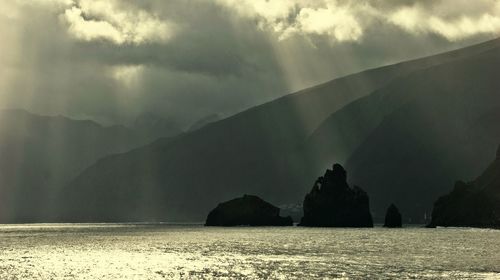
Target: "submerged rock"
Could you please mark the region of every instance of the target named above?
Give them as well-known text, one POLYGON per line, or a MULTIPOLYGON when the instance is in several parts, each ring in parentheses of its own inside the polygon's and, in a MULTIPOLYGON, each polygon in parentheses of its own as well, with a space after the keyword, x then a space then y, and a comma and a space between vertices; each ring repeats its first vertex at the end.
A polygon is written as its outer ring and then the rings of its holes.
POLYGON ((397 207, 393 204, 392 204, 388 207, 385 218, 384 227, 393 228, 401 228, 402 226, 402 217, 397 207))
POLYGON ((313 187, 310 193, 305 196, 303 207, 304 215, 299 225, 304 226, 335 227, 373 227, 373 222, 369 207, 369 199, 367 193, 360 188, 355 186, 352 188, 348 185, 346 179, 347 177, 346 172, 341 165, 335 164, 331 170, 327 170, 324 176, 318 178, 313 187))
POLYGON ((494 161, 485 171, 482 175, 472 182, 466 183, 462 181, 458 181, 455 185, 454 189, 448 194, 441 197, 435 202, 432 214, 432 220, 428 227, 444 226, 447 227, 477 227, 500 228, 500 146, 494 161))
POLYGON ((280 209, 256 196, 250 195, 244 195, 243 197, 234 199, 226 202, 221 203, 209 213, 205 225, 208 226, 288 226, 293 226, 293 221, 291 217, 282 217, 279 215, 280 209))

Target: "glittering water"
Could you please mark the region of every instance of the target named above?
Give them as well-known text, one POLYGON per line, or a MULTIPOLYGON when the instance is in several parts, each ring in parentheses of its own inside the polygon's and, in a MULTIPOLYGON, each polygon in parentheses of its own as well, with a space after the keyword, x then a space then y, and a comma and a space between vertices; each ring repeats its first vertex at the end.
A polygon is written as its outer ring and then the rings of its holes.
POLYGON ((97 225, 0 225, 0 279, 175 279, 179 278, 274 279, 342 278, 351 279, 432 279, 436 278, 465 279, 500 279, 500 231, 475 229, 434 229, 412 228, 390 230, 381 228, 369 229, 273 228, 207 228, 200 226, 143 225, 101 224, 97 225))

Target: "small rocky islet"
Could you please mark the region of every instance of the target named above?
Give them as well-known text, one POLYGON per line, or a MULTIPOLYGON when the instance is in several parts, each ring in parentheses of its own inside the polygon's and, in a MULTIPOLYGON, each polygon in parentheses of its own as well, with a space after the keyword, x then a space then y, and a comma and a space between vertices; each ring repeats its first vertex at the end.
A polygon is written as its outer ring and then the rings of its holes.
POLYGON ((393 204, 391 204, 388 208, 386 212, 384 224, 384 227, 391 228, 401 228, 402 226, 402 216, 397 207, 393 204))
POLYGON ((221 203, 214 209, 210 212, 206 220, 205 226, 293 226, 293 221, 291 217, 280 217, 280 208, 279 208, 263 200, 257 196, 251 195, 244 195, 243 197, 237 198, 221 203))
POLYGON ((323 176, 318 178, 314 184, 311 191, 306 196, 304 200, 303 207, 304 215, 299 225, 309 227, 373 227, 373 222, 369 206, 369 198, 366 192, 356 186, 351 188, 347 182, 347 173, 343 167, 339 164, 334 164, 332 168, 327 170, 323 176))

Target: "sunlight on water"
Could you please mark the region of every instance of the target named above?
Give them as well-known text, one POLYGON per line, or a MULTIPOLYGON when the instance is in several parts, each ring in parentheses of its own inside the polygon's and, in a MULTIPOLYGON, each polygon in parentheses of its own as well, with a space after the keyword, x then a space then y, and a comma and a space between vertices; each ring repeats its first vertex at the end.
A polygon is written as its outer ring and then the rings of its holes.
POLYGON ((295 228, 207 228, 199 226, 145 225, 115 224, 67 225, 0 225, 0 279, 112 279, 241 278, 254 279, 355 278, 393 278, 432 279, 443 278, 458 279, 500 279, 500 231, 473 229, 433 229, 413 228, 394 230, 380 228, 370 229, 317 229, 295 228))

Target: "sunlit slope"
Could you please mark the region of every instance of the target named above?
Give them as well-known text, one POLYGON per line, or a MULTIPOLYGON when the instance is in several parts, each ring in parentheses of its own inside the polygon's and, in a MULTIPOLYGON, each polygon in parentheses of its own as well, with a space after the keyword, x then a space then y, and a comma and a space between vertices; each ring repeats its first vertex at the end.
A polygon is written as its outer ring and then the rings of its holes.
MULTIPOLYGON (((473 47, 432 57, 371 70, 329 82, 251 109, 227 119, 209 125, 203 128, 168 141, 160 140, 151 145, 125 154, 112 156, 101 160, 84 172, 65 189, 62 211, 64 219, 101 221, 114 220, 203 220, 210 209, 220 202, 245 193, 260 195, 274 204, 300 202, 314 180, 324 168, 310 147, 308 137, 326 118, 353 101, 376 91, 414 72, 473 55, 495 47, 499 43, 495 41, 473 47)), ((357 139, 359 143, 338 152, 343 154, 338 160, 346 159, 363 139, 357 139)), ((375 119, 359 135, 365 137, 379 125, 375 119)), ((372 119, 370 113, 362 119, 372 119)), ((398 93, 405 95, 406 89, 398 93)))
POLYGON ((0 222, 28 222, 46 220, 53 202, 53 196, 59 189, 63 185, 99 158, 114 153, 123 152, 144 142, 141 136, 123 127, 118 126, 110 127, 105 127, 90 121, 77 121, 62 117, 48 117, 31 114, 25 111, 17 110, 0 111, 0 222))
POLYGON ((367 97, 357 100, 329 118, 311 137, 309 144, 320 164, 326 164, 328 158, 340 154, 343 160, 347 159, 346 168, 349 172, 351 182, 362 186, 370 194, 372 210, 378 218, 383 217, 386 206, 395 201, 406 217, 421 223, 425 213, 429 215, 436 197, 448 191, 456 179, 470 180, 488 164, 500 138, 500 82, 498 75, 500 68, 500 48, 496 48, 455 61, 412 73, 396 80, 367 97))

